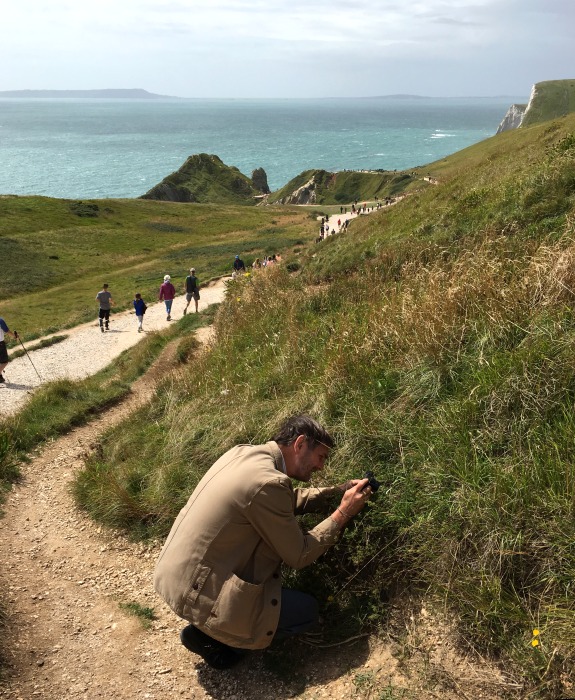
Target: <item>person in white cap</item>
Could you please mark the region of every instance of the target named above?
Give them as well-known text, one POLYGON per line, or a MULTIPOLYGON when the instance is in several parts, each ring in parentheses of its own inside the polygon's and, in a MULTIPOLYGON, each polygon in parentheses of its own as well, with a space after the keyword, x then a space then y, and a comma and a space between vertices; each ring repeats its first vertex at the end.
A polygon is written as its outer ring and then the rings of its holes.
POLYGON ((171 281, 170 275, 164 275, 164 281, 160 288, 159 293, 159 300, 165 302, 166 309, 167 315, 167 321, 171 321, 171 310, 174 297, 175 299, 176 292, 175 288, 171 281))

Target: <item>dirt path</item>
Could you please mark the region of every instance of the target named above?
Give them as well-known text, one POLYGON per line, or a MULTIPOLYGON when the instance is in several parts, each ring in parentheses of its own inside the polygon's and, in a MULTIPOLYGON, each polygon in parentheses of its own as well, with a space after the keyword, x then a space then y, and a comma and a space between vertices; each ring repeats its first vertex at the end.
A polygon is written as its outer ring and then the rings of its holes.
MULTIPOLYGON (((137 322, 133 311, 124 311, 110 317, 110 331, 101 334, 95 310, 95 321, 58 333, 69 336, 63 341, 50 347, 28 352, 39 374, 25 355, 11 361, 4 372, 8 383, 0 386, 0 417, 18 411, 36 388, 46 382, 64 378, 75 380, 84 378, 102 369, 126 349, 138 343, 146 335, 137 332, 137 322)), ((168 327, 164 303, 160 302, 148 305, 143 324, 146 333, 168 327)), ((200 290, 199 311, 213 303, 220 303, 224 297, 227 278, 223 278, 200 290)), ((180 319, 186 303, 183 294, 174 299, 172 320, 180 319)), ((194 307, 193 300, 188 310, 193 312, 194 307)))

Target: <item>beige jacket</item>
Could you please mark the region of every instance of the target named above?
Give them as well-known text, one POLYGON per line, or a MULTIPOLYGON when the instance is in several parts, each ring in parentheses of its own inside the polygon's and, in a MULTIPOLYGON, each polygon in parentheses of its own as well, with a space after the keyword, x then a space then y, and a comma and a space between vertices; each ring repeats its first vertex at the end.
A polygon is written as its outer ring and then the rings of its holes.
POLYGON ((209 469, 176 519, 156 565, 154 582, 156 590, 175 612, 214 638, 231 646, 248 649, 263 649, 271 643, 278 624, 281 598, 281 563, 297 569, 309 565, 337 541, 341 530, 330 517, 306 533, 302 531, 295 516, 300 513, 326 510, 326 496, 334 494, 335 489, 293 489, 291 480, 283 471, 283 456, 275 441, 263 445, 239 445, 227 452, 209 469))

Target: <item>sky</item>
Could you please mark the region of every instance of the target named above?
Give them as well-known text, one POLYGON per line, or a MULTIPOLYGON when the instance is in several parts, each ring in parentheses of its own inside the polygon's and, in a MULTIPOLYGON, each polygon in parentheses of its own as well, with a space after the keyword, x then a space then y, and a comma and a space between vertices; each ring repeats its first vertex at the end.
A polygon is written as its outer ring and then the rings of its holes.
POLYGON ((219 98, 280 97, 351 97, 409 94, 443 97, 508 95, 528 97, 534 82, 575 77, 575 0, 225 0, 20 0, 2 3, 0 29, 0 90, 138 88, 167 96, 219 98))

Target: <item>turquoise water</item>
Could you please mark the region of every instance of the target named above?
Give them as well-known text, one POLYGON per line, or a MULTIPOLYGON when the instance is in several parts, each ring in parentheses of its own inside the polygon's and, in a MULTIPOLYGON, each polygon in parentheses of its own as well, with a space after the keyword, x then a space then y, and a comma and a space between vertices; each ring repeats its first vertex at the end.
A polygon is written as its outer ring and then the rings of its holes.
POLYGON ((77 99, 0 99, 0 194, 35 194, 68 198, 137 198, 183 164, 189 155, 203 152, 218 155, 226 164, 236 166, 249 177, 256 167, 265 168, 272 191, 279 188, 300 172, 314 167, 334 171, 348 169, 403 169, 431 162, 493 135, 511 103, 525 100, 524 97, 446 99, 392 98, 300 100, 173 100, 152 101, 77 99))

